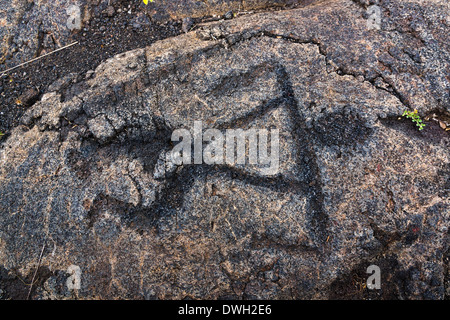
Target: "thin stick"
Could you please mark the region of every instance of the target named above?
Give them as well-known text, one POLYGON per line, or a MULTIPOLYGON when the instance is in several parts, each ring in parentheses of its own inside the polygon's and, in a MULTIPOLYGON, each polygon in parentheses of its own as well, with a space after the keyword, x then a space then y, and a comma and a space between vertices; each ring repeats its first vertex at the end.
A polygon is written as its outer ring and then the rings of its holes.
POLYGON ((27 296, 27 300, 29 299, 33 286, 35 278, 37 274, 37 272, 40 266, 42 257, 46 244, 46 242, 45 241, 41 251, 39 258, 37 267, 34 273, 33 277, 31 281, 30 288, 27 296))
POLYGON ((78 41, 75 42, 70 44, 63 47, 57 49, 51 52, 47 53, 43 55, 32 59, 26 62, 20 64, 8 69, 3 71, 1 75, 2 76, 6 75, 7 73, 8 72, 16 69, 25 65, 33 62, 40 59, 45 57, 49 55, 57 52, 72 46, 79 43, 78 42, 78 41))

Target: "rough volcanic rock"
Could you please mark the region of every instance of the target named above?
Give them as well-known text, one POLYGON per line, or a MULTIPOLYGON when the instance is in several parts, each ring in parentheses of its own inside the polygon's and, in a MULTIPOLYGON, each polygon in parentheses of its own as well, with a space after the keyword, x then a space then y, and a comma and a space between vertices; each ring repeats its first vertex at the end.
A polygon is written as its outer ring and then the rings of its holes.
POLYGON ((22 284, 34 280, 31 298, 133 298, 137 299, 226 298, 290 299, 363 298, 442 299, 448 296, 450 137, 437 123, 429 122, 424 131, 418 131, 412 122, 399 118, 404 110, 416 108, 423 115, 429 112, 449 113, 448 34, 444 19, 450 6, 444 1, 400 1, 383 1, 380 5, 383 13, 380 31, 367 29, 367 3, 343 0, 321 2, 301 9, 258 14, 206 25, 200 30, 158 42, 152 46, 123 53, 99 65, 92 76, 45 95, 31 107, 2 146, 0 164, 0 289, 4 297, 26 297, 29 287, 22 284), (167 160, 166 153, 172 148, 171 135, 175 129, 192 129, 195 121, 202 121, 205 128, 226 129, 279 128, 280 162, 278 175, 263 175, 259 165, 216 165, 198 164, 175 166, 167 160), (374 264, 381 268, 381 290, 364 290, 367 266, 374 264), (74 269, 81 273, 80 289, 73 288, 74 269))

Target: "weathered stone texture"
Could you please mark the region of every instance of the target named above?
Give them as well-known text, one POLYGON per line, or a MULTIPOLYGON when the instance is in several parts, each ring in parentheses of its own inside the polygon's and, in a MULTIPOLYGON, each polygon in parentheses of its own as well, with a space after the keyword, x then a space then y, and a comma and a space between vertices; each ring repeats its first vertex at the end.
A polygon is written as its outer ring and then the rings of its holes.
POLYGON ((0 286, 7 297, 24 295, 15 274, 31 281, 41 250, 45 248, 32 298, 126 298, 167 299, 196 298, 321 299, 343 297, 442 299, 448 295, 448 259, 450 144, 449 134, 432 121, 420 133, 410 121, 397 120, 404 110, 417 108, 422 115, 432 111, 449 112, 448 77, 449 64, 447 26, 440 22, 450 10, 447 2, 402 1, 382 1, 382 30, 366 30, 365 4, 342 0, 321 2, 301 9, 258 14, 207 25, 200 30, 116 56, 98 66, 91 78, 46 95, 31 108, 4 144, 0 154, 0 286), (186 165, 173 168, 162 176, 157 165, 171 147, 170 135, 176 128, 191 128, 195 120, 201 120, 210 128, 280 128, 280 173, 275 176, 263 176, 257 166, 207 165, 186 165), (382 290, 359 294, 351 277, 373 263, 382 268, 382 290), (65 284, 69 265, 81 267, 81 290, 71 293, 65 284))

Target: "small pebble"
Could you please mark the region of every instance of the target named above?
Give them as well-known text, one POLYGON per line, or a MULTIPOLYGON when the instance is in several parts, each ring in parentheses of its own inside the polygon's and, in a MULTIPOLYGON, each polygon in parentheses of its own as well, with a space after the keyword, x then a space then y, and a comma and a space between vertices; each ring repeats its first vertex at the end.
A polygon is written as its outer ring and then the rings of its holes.
POLYGON ((192 18, 186 17, 187 18, 183 18, 182 23, 182 31, 186 33, 192 28, 193 24, 193 20, 192 18))
POLYGON ((115 11, 114 7, 110 6, 108 6, 106 10, 106 15, 107 13, 108 17, 112 17, 114 15, 115 11))
POLYGON ((94 72, 93 70, 90 70, 86 72, 86 79, 89 79, 93 76, 94 72))
POLYGON ((137 67, 137 63, 131 62, 133 63, 128 64, 127 68, 128 67, 130 69, 136 69, 137 67))
POLYGON ((36 100, 39 96, 39 91, 33 88, 29 88, 31 89, 27 89, 19 98, 19 100, 23 105, 28 106, 32 105, 36 100))

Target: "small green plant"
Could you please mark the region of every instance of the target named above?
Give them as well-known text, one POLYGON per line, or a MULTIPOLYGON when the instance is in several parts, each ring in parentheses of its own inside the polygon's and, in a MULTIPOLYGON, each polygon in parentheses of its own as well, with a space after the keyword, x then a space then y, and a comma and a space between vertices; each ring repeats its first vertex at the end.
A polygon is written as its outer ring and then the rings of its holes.
POLYGON ((5 135, 4 134, 4 133, 0 131, 0 137, 5 135))
POLYGON ((418 112, 417 110, 411 111, 405 110, 402 116, 406 116, 408 118, 412 119, 412 120, 419 128, 419 130, 423 130, 426 125, 423 122, 423 121, 418 114, 418 112))

